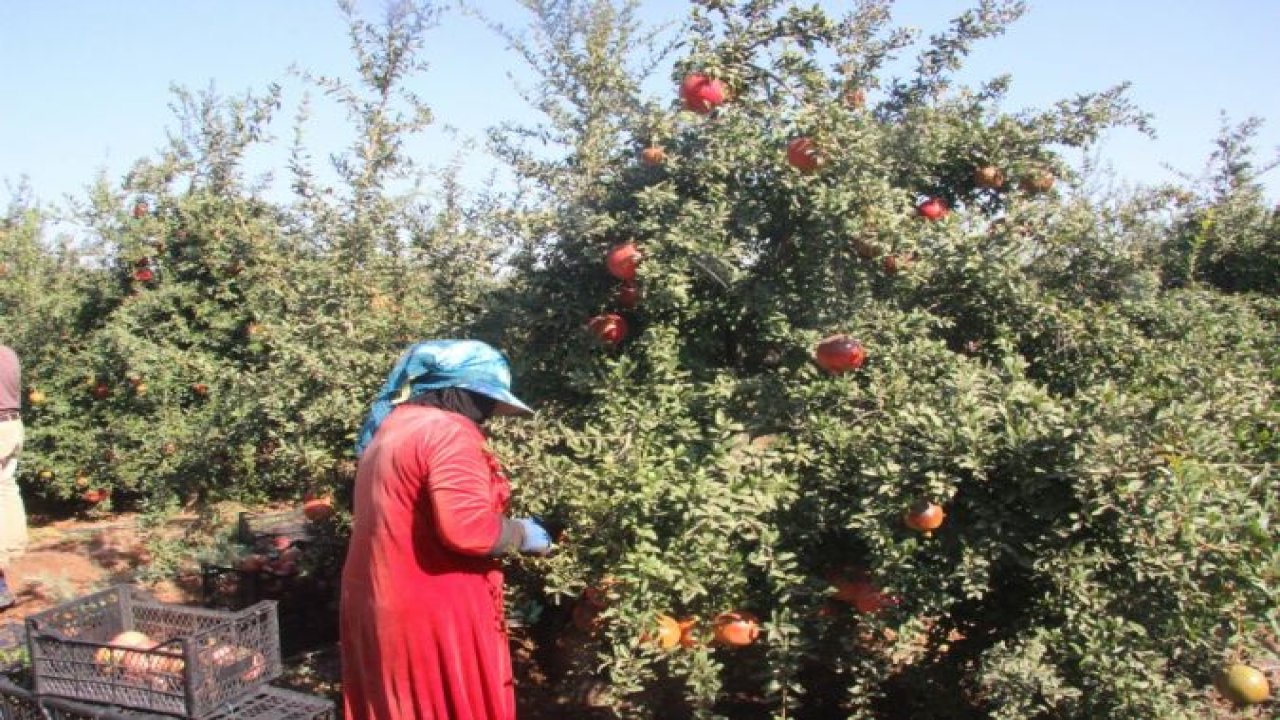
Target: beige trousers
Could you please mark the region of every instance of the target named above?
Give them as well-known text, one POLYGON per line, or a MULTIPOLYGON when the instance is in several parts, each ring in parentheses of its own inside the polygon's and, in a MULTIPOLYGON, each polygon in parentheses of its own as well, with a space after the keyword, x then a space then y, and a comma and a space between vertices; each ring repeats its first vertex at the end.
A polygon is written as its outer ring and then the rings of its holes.
POLYGON ((21 419, 0 422, 0 571, 6 566, 12 558, 25 550, 28 538, 25 508, 16 482, 16 469, 24 438, 24 428, 21 419))

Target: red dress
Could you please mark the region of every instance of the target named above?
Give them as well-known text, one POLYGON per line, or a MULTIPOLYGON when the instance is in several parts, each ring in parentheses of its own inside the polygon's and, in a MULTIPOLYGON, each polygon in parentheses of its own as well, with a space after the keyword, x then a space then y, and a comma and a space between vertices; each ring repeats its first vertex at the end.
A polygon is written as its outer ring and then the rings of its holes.
POLYGON ((510 720, 515 717, 514 685, 505 622, 502 573, 497 559, 486 556, 498 542, 510 492, 508 483, 484 447, 485 438, 477 426, 461 415, 429 407, 407 405, 396 408, 385 420, 362 457, 356 481, 352 537, 343 573, 340 621, 343 689, 346 720, 510 720))

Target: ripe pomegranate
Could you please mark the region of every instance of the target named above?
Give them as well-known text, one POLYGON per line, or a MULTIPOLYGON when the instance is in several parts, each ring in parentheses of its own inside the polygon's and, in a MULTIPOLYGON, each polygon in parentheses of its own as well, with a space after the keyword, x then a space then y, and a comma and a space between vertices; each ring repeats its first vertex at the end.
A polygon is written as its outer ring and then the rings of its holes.
POLYGON ((658 619, 658 630, 656 636, 649 640, 664 650, 670 650, 680 645, 683 633, 680 622, 668 615, 663 614, 658 619))
POLYGON ((839 374, 862 367, 866 359, 866 351, 860 342, 846 335, 839 334, 828 337, 819 342, 816 348, 814 357, 817 364, 830 374, 839 374))
POLYGON ((322 522, 331 518, 335 513, 335 508, 332 498, 325 496, 308 498, 304 503, 303 508, 304 515, 307 519, 313 522, 322 522))
POLYGON ((1038 168, 1031 171, 1022 177, 1019 183, 1019 187, 1025 192, 1032 194, 1040 194, 1048 192, 1052 189, 1055 183, 1056 179, 1053 173, 1044 168, 1038 168))
POLYGON ((278 551, 283 551, 293 546, 294 542, 291 538, 283 535, 277 535, 272 537, 270 543, 273 548, 278 551))
POLYGON ((979 188, 988 189, 998 189, 1004 185, 1005 179, 1003 171, 999 168, 993 165, 986 165, 975 169, 973 177, 974 184, 979 188))
POLYGON ((1226 697, 1238 705, 1248 705, 1257 704, 1267 701, 1271 694, 1270 684, 1265 674, 1259 670, 1246 664, 1236 663, 1221 670, 1215 678, 1215 686, 1226 697))
POLYGON ((185 664, 183 658, 179 655, 177 650, 155 648, 158 652, 149 656, 147 666, 143 669, 148 672, 154 672, 167 675, 178 675, 182 673, 185 664))
POLYGON ((94 385, 91 391, 94 398, 100 400, 106 399, 110 394, 110 386, 104 382, 99 382, 94 385))
POLYGON ((680 637, 679 644, 685 648, 691 648, 697 645, 696 631, 697 625, 697 617, 692 617, 679 621, 680 631, 680 637))
POLYGON ((634 243, 628 242, 617 245, 610 249, 606 257, 606 267, 609 273, 614 277, 625 282, 634 281, 636 277, 637 267, 643 256, 634 243))
POLYGON ((936 197, 929 197, 917 206, 917 211, 919 215, 927 220, 932 221, 942 220, 949 212, 949 208, 946 202, 942 198, 936 197))
POLYGON ((241 680, 247 684, 251 684, 258 680, 266 672, 266 659, 264 655, 261 651, 253 651, 249 658, 248 667, 241 674, 241 680))
POLYGON ((871 615, 877 614, 884 609, 897 605, 897 599, 886 594, 862 572, 856 572, 847 577, 838 576, 832 579, 832 583, 836 590, 835 598, 852 606, 860 613, 871 615))
POLYGON ((148 205, 145 201, 137 201, 133 207, 132 212, 132 216, 136 219, 140 219, 144 217, 149 213, 150 209, 148 205))
POLYGON ((145 267, 136 269, 133 274, 133 278, 138 282, 146 283, 154 280, 155 276, 154 272, 150 269, 145 267))
POLYGON ((750 645, 756 641, 760 632, 758 620, 753 614, 745 611, 728 611, 717 616, 713 622, 713 631, 716 642, 720 644, 732 647, 742 647, 750 645))
POLYGON ((210 390, 207 384, 203 383, 195 383, 192 387, 193 392, 198 396, 204 397, 208 395, 210 390))
POLYGON ((588 329, 602 342, 610 346, 616 347, 626 338, 628 331, 628 325, 624 317, 614 313, 607 313, 592 317, 588 322, 588 329))
POLYGON ((92 505, 96 505, 106 500, 109 496, 109 490, 102 488, 87 489, 81 493, 81 499, 86 502, 92 505))
POLYGON ((625 309, 633 309, 637 307, 642 297, 642 293, 639 287, 634 283, 630 282, 626 282, 619 286, 615 296, 616 301, 619 306, 625 309))
POLYGON ((825 164, 825 160, 812 139, 808 137, 798 137, 789 143, 787 149, 787 159, 788 163, 803 173, 807 174, 816 171, 825 164))
POLYGON ((905 271, 909 270, 915 261, 914 257, 909 254, 902 255, 894 254, 888 254, 882 260, 882 267, 885 273, 889 275, 895 275, 901 271, 905 271))
POLYGON ((679 92, 684 108, 699 114, 708 114, 726 100, 728 95, 727 87, 721 80, 712 78, 700 73, 692 73, 685 76, 681 84, 679 92))
POLYGON ((926 537, 930 537, 933 531, 942 525, 946 516, 945 512, 941 506, 926 500, 920 500, 915 503, 904 513, 903 520, 908 527, 921 533, 926 537))
POLYGON ((94 659, 99 665, 114 667, 122 666, 127 669, 142 669, 147 662, 147 655, 129 650, 148 650, 154 647, 156 643, 146 634, 139 631, 130 630, 118 633, 106 643, 109 647, 100 648, 95 652, 94 659))
POLYGON ((585 633, 593 633, 601 628, 604 624, 604 619, 600 616, 601 608, 583 598, 575 603, 572 612, 572 622, 579 630, 585 633))
POLYGON ((661 146, 652 145, 643 149, 640 154, 641 161, 645 166, 654 167, 660 166, 665 162, 666 156, 665 151, 661 146))

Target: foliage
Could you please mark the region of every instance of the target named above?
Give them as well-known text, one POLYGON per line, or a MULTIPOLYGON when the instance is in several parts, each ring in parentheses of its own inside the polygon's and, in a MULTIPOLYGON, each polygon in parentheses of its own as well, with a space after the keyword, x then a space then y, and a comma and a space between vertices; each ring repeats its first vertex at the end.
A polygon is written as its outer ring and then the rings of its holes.
POLYGON ((119 187, 100 180, 81 215, 93 232, 94 261, 69 267, 74 259, 41 258, 34 214, 15 212, 12 242, 25 244, 18 271, 33 281, 14 290, 24 308, 51 309, 14 333, 32 385, 41 387, 49 400, 32 409, 24 478, 39 495, 79 503, 84 490, 107 489, 115 505, 161 510, 200 499, 290 497, 337 489, 354 475, 353 433, 381 376, 404 345, 423 336, 457 334, 479 313, 481 296, 491 284, 493 244, 469 231, 456 186, 442 209, 422 202, 423 175, 404 152, 404 142, 431 122, 428 108, 401 86, 422 67, 419 51, 435 16, 429 7, 400 3, 389 8, 382 24, 366 21, 345 5, 359 74, 355 85, 324 78, 309 78, 349 110, 359 138, 350 150, 332 155, 338 185, 328 184, 305 153, 306 112, 299 117, 290 169, 295 202, 277 205, 244 178, 244 157, 271 138, 270 127, 283 101, 279 85, 237 99, 176 89, 179 130, 157 157, 139 161, 119 187), (63 267, 59 292, 37 297, 35 281, 54 275, 38 263, 63 267))
POLYGON ((1224 124, 1207 170, 1206 187, 1192 201, 1180 224, 1166 262, 1166 273, 1171 283, 1205 282, 1227 291, 1253 291, 1276 295, 1280 286, 1280 214, 1264 205, 1259 176, 1277 166, 1275 160, 1258 168, 1252 143, 1261 126, 1261 119, 1252 118, 1234 127, 1224 124))
MULTIPOLYGON (((593 642, 615 712, 627 718, 733 715, 728 698, 746 696, 777 717, 1194 717, 1208 712, 1210 673, 1227 656, 1271 657, 1262 640, 1275 621, 1275 554, 1265 541, 1277 510, 1263 489, 1274 482, 1275 302, 1161 288, 1157 267, 1181 208, 1174 193, 1101 205, 1071 191, 1062 146, 1088 147, 1107 126, 1146 124, 1119 87, 1014 116, 999 110, 1008 77, 971 89, 954 87, 953 74, 974 42, 998 33, 1023 10, 1020 3, 984 2, 921 50, 914 77, 879 79, 883 63, 912 39, 889 25, 888 3, 865 2, 841 19, 784 2, 696 2, 674 79, 699 71, 728 82, 730 101, 706 116, 628 96, 548 117, 549 127, 573 133, 563 174, 527 173, 562 205, 521 224, 527 246, 507 345, 522 348, 523 378, 551 418, 501 431, 526 509, 568 527, 559 557, 532 563, 521 592, 572 636, 571 616, 605 595, 593 642), (706 645, 664 652, 645 640, 661 614, 709 620, 730 609, 748 609, 764 619, 764 646, 739 649, 706 645), (603 260, 609 248, 626 240, 641 247, 639 308, 619 306, 603 260), (810 361, 818 339, 838 332, 854 335, 869 349, 862 370, 831 377, 810 361), (868 578, 898 601, 875 615, 832 600, 850 578, 868 578), (590 315, 620 311, 632 332, 617 350, 599 344, 580 329, 590 315), (948 520, 930 539, 904 526, 901 515, 921 498, 944 505, 948 520), (812 173, 789 166, 785 147, 796 137, 809 137, 823 160, 812 173), (631 134, 603 149, 583 129, 604 116, 631 134), (952 213, 933 223, 914 211, 924 197, 942 197, 952 213), (979 185, 975 171, 992 164, 1007 178, 995 188, 979 185), (638 150, 657 144, 666 154, 659 166, 638 161, 638 150), (556 194, 577 181, 594 190, 556 194)), ((621 71, 556 61, 565 48, 598 44, 611 3, 591 3, 555 27, 577 39, 546 44, 549 65, 582 73, 542 89, 550 95, 621 71)), ((540 97, 536 107, 566 107, 540 97)))
MULTIPOLYGON (((984 0, 925 42, 893 24, 889 0, 860 0, 841 17, 785 0, 697 0, 676 37, 642 25, 634 0, 528 0, 529 34, 497 27, 535 73, 526 95, 545 123, 496 129, 491 146, 519 177, 518 193, 469 195, 453 175, 422 173, 406 145, 433 117, 411 89, 438 14, 431 4, 396 4, 375 24, 346 2, 356 79, 303 76, 348 112, 356 139, 322 171, 306 149, 308 99, 295 122, 288 203, 275 202, 244 176, 244 157, 265 142, 285 100, 280 86, 238 98, 176 90, 179 132, 118 184, 100 179, 79 211, 94 235, 80 244, 46 239, 55 217, 20 192, 0 222, 0 337, 22 354, 31 401, 21 481, 35 494, 85 508, 84 490, 111 489, 113 503, 162 510, 190 500, 288 498, 345 488, 355 469, 350 446, 368 398, 403 345, 420 337, 466 335, 491 340, 513 354, 519 393, 540 407, 536 418, 497 421, 493 441, 517 484, 517 508, 563 529, 557 554, 513 565, 511 603, 549 654, 572 651, 563 682, 604 679, 602 698, 617 717, 1117 718, 1239 716, 1210 685, 1223 662, 1274 667, 1277 659, 1277 380, 1276 213, 1263 204, 1251 143, 1257 120, 1224 130, 1204 184, 1092 195, 1063 156, 1115 126, 1147 127, 1121 86, 1015 114, 1001 108, 1012 77, 963 88, 955 79, 969 51, 1023 14, 1023 2, 984 0), (854 336, 868 352, 862 368, 832 375, 812 361, 815 345, 832 334, 854 336), (675 88, 694 71, 727 82, 728 101, 708 114, 682 110, 675 88), (711 642, 713 618, 732 609, 756 614, 763 634, 741 649, 711 642), (603 258, 624 241, 639 247, 638 304, 623 300, 603 258), (653 641, 660 615, 697 619, 690 646, 662 650, 653 641), (630 332, 617 346, 599 343, 583 326, 603 312, 619 313, 630 332), (903 522, 920 500, 940 504, 946 520, 928 536, 903 522), (818 153, 811 169, 792 166, 787 147, 801 137, 818 153), (663 96, 649 97, 647 80, 674 62, 663 96), (932 197, 950 210, 932 221, 916 208, 932 197), (905 78, 889 74, 899 56, 915 50, 905 78)), ((186 556, 176 540, 156 545, 157 572, 186 556)))

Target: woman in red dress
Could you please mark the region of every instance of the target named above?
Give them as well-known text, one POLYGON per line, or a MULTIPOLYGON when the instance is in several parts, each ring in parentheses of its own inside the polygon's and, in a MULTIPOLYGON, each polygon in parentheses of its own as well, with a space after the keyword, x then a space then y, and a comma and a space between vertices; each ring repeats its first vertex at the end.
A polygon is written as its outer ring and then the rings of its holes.
POLYGON ((514 684, 506 630, 500 557, 511 552, 547 553, 551 546, 546 530, 531 519, 509 519, 505 514, 511 490, 497 462, 487 450, 480 426, 491 415, 532 412, 510 392, 510 371, 503 355, 478 341, 431 341, 413 345, 399 360, 375 402, 356 446, 360 460, 355 489, 352 535, 343 574, 340 621, 344 705, 346 720, 510 720, 515 717, 514 684))

